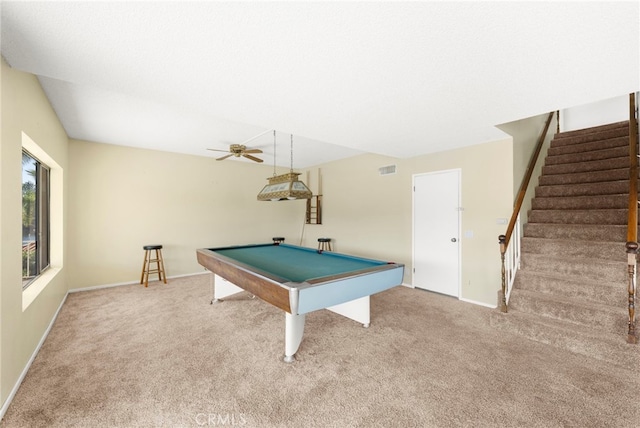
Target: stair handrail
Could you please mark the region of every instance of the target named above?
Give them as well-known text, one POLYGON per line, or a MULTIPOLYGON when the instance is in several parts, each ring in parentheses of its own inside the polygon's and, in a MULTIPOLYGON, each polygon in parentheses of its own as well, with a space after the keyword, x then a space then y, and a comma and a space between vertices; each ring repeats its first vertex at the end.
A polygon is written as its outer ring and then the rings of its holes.
POLYGON ((629 190, 627 236, 626 248, 628 264, 628 313, 629 311, 627 342, 635 344, 639 342, 636 332, 635 307, 636 293, 636 271, 638 248, 637 228, 638 222, 638 134, 637 112, 635 93, 631 93, 629 97, 629 158, 630 162, 629 177, 629 190))
POLYGON ((527 189, 545 139, 554 114, 557 114, 559 119, 559 111, 549 113, 543 130, 539 137, 534 151, 531 157, 517 195, 512 215, 504 235, 499 235, 498 240, 500 245, 501 261, 501 311, 506 313, 508 310, 508 300, 511 288, 515 279, 515 272, 519 264, 519 251, 520 241, 519 237, 520 221, 520 213, 525 197, 527 189), (516 245, 510 246, 515 228, 516 233, 514 241, 516 245))

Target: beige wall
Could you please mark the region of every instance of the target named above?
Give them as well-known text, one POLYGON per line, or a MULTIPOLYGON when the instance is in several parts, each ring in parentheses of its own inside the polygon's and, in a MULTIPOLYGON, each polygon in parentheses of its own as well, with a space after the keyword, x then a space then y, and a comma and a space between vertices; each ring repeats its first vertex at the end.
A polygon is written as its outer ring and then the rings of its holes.
POLYGON ((271 167, 234 161, 218 162, 208 158, 78 141, 70 141, 70 188, 69 275, 70 289, 138 281, 142 262, 142 244, 163 243, 167 274, 173 276, 202 272, 203 268, 196 262, 195 249, 210 246, 270 242, 272 236, 284 236, 288 243, 316 247, 318 237, 331 237, 334 251, 406 263, 405 283, 412 284, 412 177, 416 174, 446 169, 460 168, 462 172, 462 298, 489 305, 496 305, 496 293, 500 286, 500 268, 497 236, 504 232, 504 225, 497 225, 497 219, 509 217, 512 205, 512 139, 404 160, 369 154, 330 163, 309 170, 302 176, 316 195, 320 180, 323 197, 323 225, 304 225, 305 201, 258 202, 255 197, 271 174, 271 167), (394 175, 379 176, 378 167, 396 163, 399 171, 394 175), (464 237, 470 230, 474 237, 464 237))
POLYGON ((497 305, 497 291, 500 287, 500 275, 501 269, 499 252, 498 237, 504 230, 504 225, 497 224, 498 219, 507 217, 512 209, 512 200, 509 193, 513 185, 512 170, 510 166, 512 158, 512 139, 503 140, 416 158, 410 161, 412 173, 461 168, 461 197, 462 203, 461 238, 461 298, 492 306, 497 305), (472 232, 472 237, 467 237, 467 232, 472 232))
MULTIPOLYGON (((314 247, 317 237, 325 236, 333 238, 335 251, 405 263, 405 284, 412 284, 412 179, 415 174, 461 168, 461 199, 463 208, 461 224, 461 298, 492 306, 497 304, 497 291, 500 287, 500 263, 498 235, 504 232, 505 225, 497 225, 497 219, 508 217, 512 209, 512 143, 510 139, 408 159, 398 159, 370 154, 359 156, 320 166, 323 198, 323 224, 306 226, 303 244, 314 247), (380 176, 377 168, 392 164, 397 164, 397 174, 380 176), (464 237, 467 231, 472 231, 473 237, 464 237)), ((318 167, 310 170, 310 188, 316 188, 313 178, 318 177, 318 167)))
MULTIPOLYGON (((514 180, 513 197, 514 203, 527 170, 533 153, 539 137, 544 130, 544 126, 548 117, 548 113, 537 116, 503 124, 497 127, 513 137, 513 174, 514 180)), ((534 196, 535 188, 538 184, 539 178, 542 172, 542 168, 551 140, 556 133, 557 123, 557 116, 554 115, 545 138, 539 157, 533 170, 530 182, 527 188, 523 205, 521 211, 521 225, 525 224, 527 220, 527 214, 531 207, 531 201, 534 196)))
POLYGON ((196 262, 196 248, 268 242, 275 236, 284 236, 287 242, 294 242, 303 224, 306 206, 305 201, 259 202, 255 198, 273 172, 272 166, 229 160, 218 162, 211 158, 71 140, 69 148, 69 157, 72 167, 69 177, 70 221, 69 242, 69 281, 71 289, 139 281, 143 257, 142 245, 162 243, 167 277, 203 272, 203 267, 196 262))
POLYGON ((304 225, 305 201, 257 202, 255 196, 270 175, 270 167, 238 162, 217 162, 208 158, 76 141, 70 143, 70 223, 69 288, 138 281, 142 261, 142 244, 163 243, 167 274, 171 276, 202 272, 195 259, 195 249, 208 246, 265 242, 278 235, 285 236, 288 243, 316 246, 318 237, 331 237, 335 251, 406 263, 405 283, 411 284, 412 242, 412 178, 414 174, 456 168, 462 169, 462 298, 495 306, 500 270, 497 236, 504 231, 504 226, 496 224, 498 218, 507 218, 511 211, 512 169, 508 167, 512 154, 511 139, 405 160, 369 154, 334 162, 311 169, 306 176, 309 185, 317 194, 319 174, 323 193, 323 225, 304 225), (380 176, 377 168, 390 164, 398 164, 398 174, 380 176), (465 238, 465 231, 473 231, 473 238, 465 238))
POLYGON ((4 404, 37 346, 67 292, 64 219, 66 212, 65 184, 64 175, 67 170, 67 137, 37 80, 33 75, 11 69, 3 60, 2 65, 1 85, 2 119, 0 153, 0 227, 1 231, 0 258, 0 402, 4 404), (31 296, 23 295, 21 284, 21 230, 22 214, 21 191, 21 155, 24 133, 30 138, 31 150, 44 161, 50 160, 56 164, 52 173, 55 177, 56 184, 52 183, 52 247, 51 251, 52 267, 46 276, 47 286, 42 282, 29 288, 31 296))

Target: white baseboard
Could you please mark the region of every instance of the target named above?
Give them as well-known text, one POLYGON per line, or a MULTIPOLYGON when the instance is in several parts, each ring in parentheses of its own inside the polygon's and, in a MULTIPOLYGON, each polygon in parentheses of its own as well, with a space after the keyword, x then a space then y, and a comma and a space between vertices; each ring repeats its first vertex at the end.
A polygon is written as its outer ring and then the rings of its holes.
POLYGON ((478 305, 494 309, 498 308, 497 307, 497 305, 493 305, 482 302, 477 301, 469 299, 461 298, 458 299, 461 301, 462 301, 478 305))
POLYGON ((18 390, 27 373, 46 339, 61 309, 66 301, 69 292, 66 293, 44 333, 19 377, 17 381, 0 410, 0 421, 3 418, 18 390))
MULTIPOLYGON (((107 288, 130 285, 139 284, 139 281, 128 281, 130 282, 113 283, 109 284, 105 284, 87 287, 70 289, 67 293, 73 293, 77 292, 88 291, 107 288)), ((177 275, 167 277, 167 280, 172 279, 197 275, 207 274, 211 273, 208 271, 203 271, 205 272, 200 272, 177 275)))
MULTIPOLYGON (((494 309, 497 308, 497 305, 493 305, 485 303, 486 302, 481 302, 470 299, 459 297, 458 300, 461 301, 486 307, 494 309)), ((409 285, 403 284, 401 285, 405 285, 408 287, 416 289, 416 287, 412 285, 409 285)), ((423 290, 426 291, 430 291, 428 290, 423 290)))

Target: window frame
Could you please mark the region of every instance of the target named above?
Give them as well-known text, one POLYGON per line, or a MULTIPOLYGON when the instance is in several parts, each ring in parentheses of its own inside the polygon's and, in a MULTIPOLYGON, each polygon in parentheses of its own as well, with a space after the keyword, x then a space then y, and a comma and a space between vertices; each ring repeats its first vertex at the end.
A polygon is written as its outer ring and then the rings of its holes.
MULTIPOLYGON (((35 165, 34 177, 35 185, 34 193, 35 197, 34 220, 34 236, 35 270, 33 275, 25 276, 25 261, 23 257, 22 268, 23 272, 22 281, 22 291, 26 289, 51 266, 50 249, 51 219, 51 168, 27 150, 23 148, 22 152, 23 158, 26 156, 32 160, 31 164, 35 165)), ((23 229, 22 250, 24 254, 25 248, 24 231, 23 229)), ((30 242, 26 246, 26 251, 30 251, 30 242)), ((23 177, 25 173, 23 160, 23 177)), ((23 178, 22 182, 23 188, 25 182, 23 178)), ((24 226, 24 211, 22 225, 24 226)), ((24 189, 23 191, 23 205, 24 203, 24 189)), ((26 271, 29 272, 29 266, 26 271)))

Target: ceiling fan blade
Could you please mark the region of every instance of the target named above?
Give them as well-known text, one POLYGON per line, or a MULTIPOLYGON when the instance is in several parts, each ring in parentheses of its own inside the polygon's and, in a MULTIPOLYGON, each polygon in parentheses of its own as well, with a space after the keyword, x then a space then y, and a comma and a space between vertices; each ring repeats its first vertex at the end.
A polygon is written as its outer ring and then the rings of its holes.
POLYGON ((263 153, 262 150, 258 149, 250 149, 248 150, 244 150, 243 154, 244 153, 263 153))
POLYGON ((214 151, 225 152, 229 152, 229 150, 225 150, 213 149, 207 148, 207 150, 214 151))
POLYGON ((244 157, 256 162, 262 163, 263 161, 263 160, 258 158, 245 153, 246 154, 243 154, 244 157))
POLYGON ((219 161, 220 161, 230 157, 234 155, 232 154, 228 154, 228 155, 215 159, 219 161))

